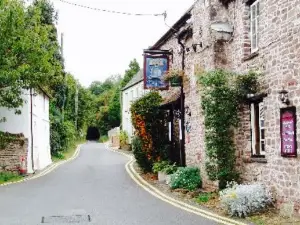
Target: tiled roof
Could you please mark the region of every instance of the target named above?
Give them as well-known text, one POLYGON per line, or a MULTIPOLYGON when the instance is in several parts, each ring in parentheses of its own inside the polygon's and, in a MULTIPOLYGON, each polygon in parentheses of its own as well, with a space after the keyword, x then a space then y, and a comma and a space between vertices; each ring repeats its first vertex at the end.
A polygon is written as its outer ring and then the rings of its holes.
POLYGON ((160 104, 163 105, 161 106, 169 104, 173 102, 174 102, 180 98, 180 87, 176 87, 178 88, 173 88, 168 91, 166 91, 166 92, 162 94, 163 100, 164 101, 160 104))

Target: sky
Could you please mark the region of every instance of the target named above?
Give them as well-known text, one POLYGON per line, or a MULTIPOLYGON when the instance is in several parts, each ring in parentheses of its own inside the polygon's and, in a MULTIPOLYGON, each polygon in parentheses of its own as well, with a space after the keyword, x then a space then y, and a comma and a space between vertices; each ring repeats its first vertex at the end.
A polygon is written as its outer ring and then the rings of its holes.
MULTIPOLYGON (((79 80, 81 84, 87 87, 93 81, 103 81, 111 75, 119 74, 123 75, 129 64, 132 59, 136 58, 142 68, 143 58, 143 50, 154 44, 162 35, 170 29, 165 25, 163 16, 128 16, 90 10, 63 3, 58 0, 51 0, 59 14, 58 26, 58 32, 64 34, 64 54, 66 71, 72 74, 79 80)), ((134 13, 144 13, 159 14, 166 11, 168 15, 166 21, 167 25, 172 26, 191 6, 196 0, 65 0, 70 2, 92 7, 103 9, 134 13)))

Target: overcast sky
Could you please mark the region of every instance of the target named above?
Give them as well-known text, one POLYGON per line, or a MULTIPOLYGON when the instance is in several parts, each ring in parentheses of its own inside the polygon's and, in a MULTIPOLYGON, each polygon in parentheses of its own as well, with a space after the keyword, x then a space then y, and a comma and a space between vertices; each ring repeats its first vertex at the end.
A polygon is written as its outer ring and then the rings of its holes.
MULTIPOLYGON (((169 29, 164 23, 163 17, 157 17, 145 16, 141 17, 135 16, 128 16, 95 11, 69 5, 58 0, 51 0, 54 4, 59 14, 58 30, 64 33, 64 54, 66 70, 74 75, 84 86, 88 86, 92 81, 97 80, 103 81, 109 76, 115 74, 123 74, 127 68, 129 63, 133 58, 137 59, 141 67, 143 59, 142 56, 143 49, 152 45, 169 29)), ((173 25, 196 0, 65 0, 67 1, 80 4, 103 9, 136 13, 162 13, 166 10, 168 15, 167 20, 167 25, 173 25)))

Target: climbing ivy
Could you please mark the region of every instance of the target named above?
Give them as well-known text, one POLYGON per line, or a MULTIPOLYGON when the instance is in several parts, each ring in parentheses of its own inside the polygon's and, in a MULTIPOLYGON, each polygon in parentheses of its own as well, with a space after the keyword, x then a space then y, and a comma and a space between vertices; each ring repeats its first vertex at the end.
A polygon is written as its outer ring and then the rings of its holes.
POLYGON ((222 70, 213 70, 215 71, 204 72, 199 75, 199 82, 201 86, 201 104, 205 118, 205 143, 207 159, 206 164, 206 170, 210 179, 213 180, 219 180, 219 188, 222 189, 226 187, 227 182, 234 180, 238 181, 239 175, 235 168, 235 147, 233 139, 233 128, 237 126, 239 121, 238 113, 240 103, 244 101, 246 94, 255 93, 258 89, 257 75, 251 71, 249 74, 241 75, 237 75, 233 73, 222 70))

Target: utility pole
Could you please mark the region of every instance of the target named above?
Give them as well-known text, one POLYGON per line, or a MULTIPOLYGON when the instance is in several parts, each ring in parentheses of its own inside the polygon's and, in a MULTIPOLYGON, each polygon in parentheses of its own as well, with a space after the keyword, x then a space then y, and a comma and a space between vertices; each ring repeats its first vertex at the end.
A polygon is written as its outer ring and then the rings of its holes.
MULTIPOLYGON (((62 112, 62 121, 64 121, 64 113, 66 98, 66 81, 67 81, 66 77, 66 73, 64 71, 63 73, 64 78, 63 93, 63 97, 62 112)), ((64 61, 64 35, 65 34, 61 33, 61 54, 64 61)))
POLYGON ((75 98, 75 129, 77 130, 78 115, 78 96, 79 92, 78 87, 78 81, 76 81, 76 85, 75 98))

